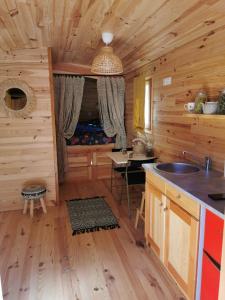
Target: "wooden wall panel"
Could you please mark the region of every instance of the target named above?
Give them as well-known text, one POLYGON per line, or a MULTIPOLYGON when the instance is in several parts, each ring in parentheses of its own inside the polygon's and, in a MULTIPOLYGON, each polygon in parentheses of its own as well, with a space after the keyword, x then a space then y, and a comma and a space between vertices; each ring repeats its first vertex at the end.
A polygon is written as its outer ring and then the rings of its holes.
POLYGON ((210 116, 200 115, 188 116, 184 114, 184 104, 194 100, 197 92, 201 89, 206 90, 210 99, 214 100, 218 98, 219 93, 225 86, 225 46, 224 42, 225 36, 225 30, 224 27, 209 33, 208 34, 166 54, 158 59, 142 68, 130 73, 126 77, 126 109, 128 113, 126 115, 126 120, 129 138, 134 134, 132 125, 133 85, 133 78, 142 72, 153 79, 153 124, 154 146, 157 155, 163 161, 183 160, 182 153, 183 149, 190 152, 194 155, 188 154, 187 158, 194 161, 203 163, 204 156, 208 155, 212 157, 214 169, 223 170, 225 155, 225 116, 210 116), (163 78, 172 76, 172 84, 169 86, 163 86, 163 78))
POLYGON ((47 200, 48 204, 55 203, 57 194, 56 191, 57 187, 56 180, 57 171, 55 163, 54 134, 54 123, 52 117, 50 86, 49 60, 47 48, 39 48, 41 49, 17 50, 9 54, 1 56, 0 61, 0 82, 10 78, 15 78, 23 80, 33 89, 37 102, 35 110, 26 118, 18 118, 8 117, 2 108, 0 110, 0 210, 12 210, 22 208, 23 203, 20 195, 22 187, 26 182, 43 182, 47 187, 47 200))

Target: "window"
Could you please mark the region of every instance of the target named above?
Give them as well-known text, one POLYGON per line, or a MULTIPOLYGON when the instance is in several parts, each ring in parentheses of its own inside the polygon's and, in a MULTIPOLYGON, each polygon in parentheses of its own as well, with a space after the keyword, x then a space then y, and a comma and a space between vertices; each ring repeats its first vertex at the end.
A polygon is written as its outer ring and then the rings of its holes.
POLYGON ((150 131, 152 126, 151 125, 151 101, 152 85, 152 81, 150 78, 146 78, 143 74, 134 78, 134 113, 133 117, 134 125, 135 130, 140 131, 150 131))
POLYGON ((69 139, 67 139, 67 145, 97 145, 113 143, 115 142, 115 137, 107 137, 103 129, 100 121, 98 101, 97 84, 97 79, 95 78, 86 77, 85 80, 81 108, 79 117, 77 125, 73 136, 69 139))
POLYGON ((144 124, 145 128, 143 128, 147 131, 150 131, 151 129, 151 90, 152 88, 151 83, 151 79, 146 79, 145 82, 145 93, 144 110, 144 124))

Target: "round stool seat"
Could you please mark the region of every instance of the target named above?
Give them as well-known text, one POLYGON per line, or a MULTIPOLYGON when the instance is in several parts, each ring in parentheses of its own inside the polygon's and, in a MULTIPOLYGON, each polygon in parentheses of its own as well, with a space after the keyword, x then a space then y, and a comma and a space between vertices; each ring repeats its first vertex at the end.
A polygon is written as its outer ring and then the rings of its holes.
POLYGON ((31 200, 38 199, 43 196, 46 192, 46 188, 44 186, 38 185, 31 185, 26 187, 22 190, 21 195, 22 195, 24 199, 31 200))

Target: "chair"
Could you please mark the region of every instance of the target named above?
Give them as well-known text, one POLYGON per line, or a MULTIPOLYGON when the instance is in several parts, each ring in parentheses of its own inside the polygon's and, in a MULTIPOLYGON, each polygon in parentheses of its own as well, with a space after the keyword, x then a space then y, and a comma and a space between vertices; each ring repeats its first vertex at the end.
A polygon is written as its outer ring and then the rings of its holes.
POLYGON ((137 229, 139 220, 141 218, 144 223, 145 221, 145 192, 142 192, 142 198, 140 208, 137 208, 135 223, 135 229, 137 229))
MULTIPOLYGON (((113 183, 113 178, 114 178, 116 174, 120 174, 125 173, 126 169, 126 165, 118 165, 114 162, 112 160, 111 176, 111 191, 112 193, 113 183)), ((123 150, 120 148, 116 149, 118 148, 114 148, 113 147, 112 152, 119 152, 123 150)), ((131 147, 126 148, 127 151, 131 151, 134 149, 131 147)))
POLYGON ((150 158, 152 159, 144 160, 128 160, 128 163, 126 167, 125 172, 121 173, 121 175, 123 178, 125 182, 125 185, 122 185, 121 192, 120 202, 122 202, 123 187, 126 185, 126 189, 128 204, 128 213, 129 217, 131 217, 130 206, 130 199, 129 186, 132 185, 145 184, 145 172, 143 168, 142 169, 142 164, 149 163, 153 163, 155 162, 155 158, 150 158))

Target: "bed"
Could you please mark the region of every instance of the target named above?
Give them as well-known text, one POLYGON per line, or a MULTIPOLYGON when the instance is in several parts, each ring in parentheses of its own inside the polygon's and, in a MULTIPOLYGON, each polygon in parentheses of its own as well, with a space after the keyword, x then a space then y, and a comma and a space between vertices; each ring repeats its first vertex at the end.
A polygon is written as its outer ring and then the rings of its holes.
POLYGON ((100 145, 114 143, 115 141, 115 137, 107 137, 103 130, 99 121, 100 120, 91 120, 93 121, 88 121, 78 122, 74 135, 69 139, 67 139, 67 145, 100 145))

